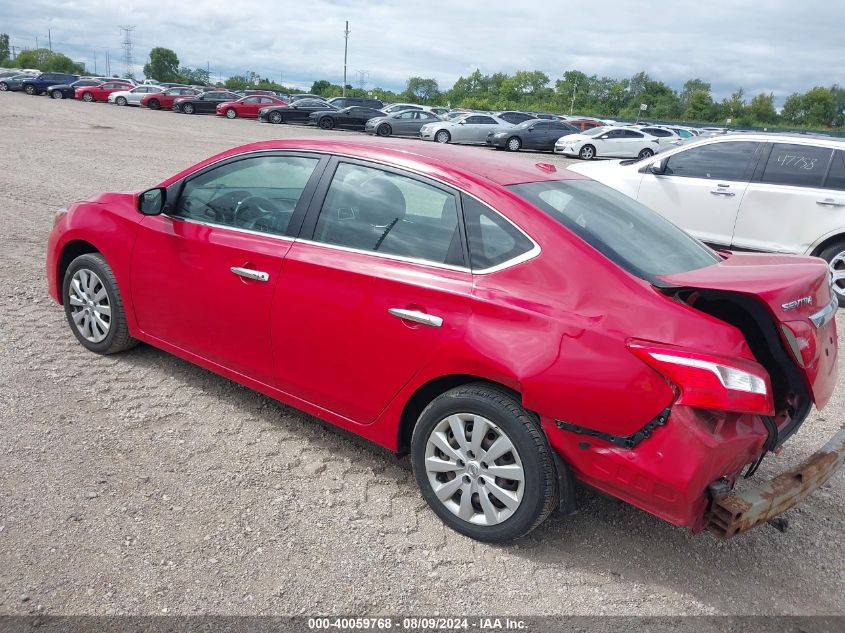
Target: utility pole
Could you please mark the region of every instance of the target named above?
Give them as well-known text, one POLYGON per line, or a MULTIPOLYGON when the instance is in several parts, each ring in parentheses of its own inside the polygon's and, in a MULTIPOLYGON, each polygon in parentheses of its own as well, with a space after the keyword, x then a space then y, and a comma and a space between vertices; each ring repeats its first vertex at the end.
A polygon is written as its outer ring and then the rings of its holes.
POLYGON ((48 29, 48 46, 51 53, 52 53, 51 33, 51 29, 48 29))
POLYGON ((349 22, 347 19, 344 33, 345 37, 344 54, 344 68, 343 77, 342 96, 346 97, 347 73, 347 62, 348 42, 348 38, 350 33, 349 28, 349 22))
POLYGON ((109 48, 106 51, 106 75, 110 77, 111 77, 109 48))
POLYGON ((575 99, 576 95, 577 87, 577 82, 578 81, 574 82, 572 99, 571 102, 570 113, 568 114, 572 115, 573 113, 575 99))
POLYGON ((94 75, 97 75, 97 66, 96 51, 93 52, 94 70, 94 75))
POLYGON ((11 58, 13 61, 16 57, 16 47, 14 46, 10 46, 11 52, 11 58))
POLYGON ((36 45, 36 50, 40 49, 39 48, 39 45, 38 38, 36 35, 35 39, 36 45))

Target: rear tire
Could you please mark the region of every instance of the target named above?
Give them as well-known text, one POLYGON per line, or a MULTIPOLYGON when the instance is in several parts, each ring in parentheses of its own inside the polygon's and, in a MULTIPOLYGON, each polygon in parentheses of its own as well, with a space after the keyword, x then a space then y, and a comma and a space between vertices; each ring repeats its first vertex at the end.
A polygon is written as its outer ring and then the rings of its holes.
POLYGON ((103 256, 99 252, 79 256, 72 261, 65 272, 62 288, 63 302, 67 320, 76 338, 86 349, 99 354, 111 354, 126 350, 138 344, 137 340, 130 336, 120 293, 113 272, 103 256))
POLYGON ((834 292, 838 299, 840 307, 845 307, 845 241, 840 241, 832 244, 818 253, 818 256, 827 261, 830 270, 834 278, 833 288, 834 292))
POLYGON ((414 473, 424 499, 443 522, 460 533, 477 540, 492 542, 508 541, 522 537, 542 523, 556 507, 558 500, 558 483, 553 454, 536 415, 524 409, 515 394, 501 387, 484 383, 472 383, 451 390, 437 397, 423 410, 414 429, 411 444, 411 454, 414 473), (481 429, 480 439, 472 433, 481 429), (501 453, 497 446, 507 447, 501 453))
POLYGON ((8 91, 8 84, 4 82, 0 82, 0 91, 8 91))
POLYGON ((654 151, 649 148, 645 148, 640 151, 638 155, 638 159, 643 159, 648 158, 654 155, 654 151))
POLYGON ((596 151, 594 146, 588 144, 583 146, 579 152, 579 158, 583 160, 590 160, 594 159, 596 155, 596 151))

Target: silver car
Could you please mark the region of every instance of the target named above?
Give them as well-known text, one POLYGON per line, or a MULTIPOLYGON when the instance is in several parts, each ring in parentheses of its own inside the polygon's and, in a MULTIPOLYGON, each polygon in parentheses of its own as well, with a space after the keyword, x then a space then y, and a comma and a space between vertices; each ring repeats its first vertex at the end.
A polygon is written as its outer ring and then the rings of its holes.
POLYGON ((420 130, 420 139, 444 143, 485 144, 489 131, 515 127, 513 125, 493 115, 473 113, 469 113, 450 121, 440 121, 423 125, 420 130))
POLYGON ((420 110, 406 110, 392 113, 386 116, 373 118, 367 121, 365 125, 365 132, 382 136, 400 135, 398 136, 418 136, 422 126, 442 120, 432 112, 420 110))
POLYGON ((108 95, 108 102, 122 106, 129 105, 140 106, 140 101, 146 94, 163 92, 164 88, 157 85, 140 85, 130 90, 114 92, 108 95))

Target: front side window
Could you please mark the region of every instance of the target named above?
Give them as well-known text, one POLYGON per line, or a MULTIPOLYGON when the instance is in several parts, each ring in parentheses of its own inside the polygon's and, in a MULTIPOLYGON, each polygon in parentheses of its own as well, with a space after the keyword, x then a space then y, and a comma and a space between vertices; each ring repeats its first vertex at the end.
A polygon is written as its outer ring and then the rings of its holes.
POLYGON ((670 175, 709 179, 713 180, 746 181, 750 178, 749 168, 758 146, 757 142, 743 141, 731 141, 714 143, 698 146, 672 155, 667 162, 665 174, 670 175))
POLYGON ((673 274, 702 268, 720 262, 718 255, 658 214, 625 195, 595 181, 583 180, 547 181, 513 185, 508 188, 547 214, 625 270, 639 277, 650 280, 657 276, 673 274))
POLYGON ((463 253, 459 231, 456 199, 452 193, 416 179, 375 168, 348 163, 340 163, 334 175, 319 216, 314 235, 314 241, 368 251, 424 260, 440 264, 463 265, 463 253))
POLYGON ((171 215, 177 217, 284 236, 294 210, 310 177, 318 163, 318 159, 288 156, 255 156, 227 163, 209 170, 187 181, 171 215))
POLYGON ((828 167, 832 152, 830 148, 784 143, 774 143, 761 178, 762 182, 777 184, 808 187, 821 187, 823 179, 828 167))

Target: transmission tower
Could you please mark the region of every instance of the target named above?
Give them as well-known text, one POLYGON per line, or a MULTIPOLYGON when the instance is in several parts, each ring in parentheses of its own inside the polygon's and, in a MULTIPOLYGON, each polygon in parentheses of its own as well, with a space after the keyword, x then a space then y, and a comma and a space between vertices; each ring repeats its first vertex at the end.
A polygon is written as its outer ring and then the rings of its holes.
POLYGON ((365 90, 370 72, 367 70, 357 70, 359 87, 361 90, 365 90))
POLYGON ((133 76, 133 45, 132 38, 136 27, 133 25, 121 25, 120 27, 121 33, 123 37, 122 46, 124 52, 123 56, 126 76, 129 77, 133 76))

